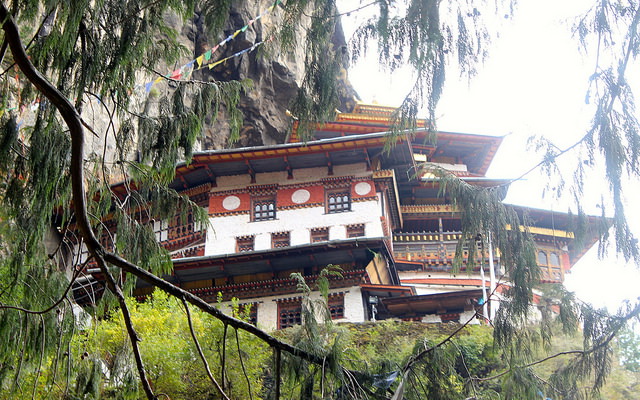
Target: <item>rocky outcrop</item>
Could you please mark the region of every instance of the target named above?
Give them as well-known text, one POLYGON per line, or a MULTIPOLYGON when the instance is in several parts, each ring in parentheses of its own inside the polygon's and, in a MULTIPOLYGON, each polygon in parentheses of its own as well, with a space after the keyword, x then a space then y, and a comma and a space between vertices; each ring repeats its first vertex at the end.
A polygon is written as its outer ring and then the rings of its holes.
MULTIPOLYGON (((300 32, 298 48, 287 54, 271 54, 262 57, 260 52, 256 51, 232 58, 211 70, 205 69, 196 72, 195 77, 204 80, 212 80, 225 81, 237 79, 252 79, 254 88, 243 96, 238 106, 244 115, 244 123, 240 133, 240 139, 234 146, 239 147, 276 144, 284 141, 290 129, 291 119, 286 112, 288 106, 295 95, 304 76, 304 32, 300 32)), ((195 56, 201 54, 227 36, 243 26, 273 4, 272 0, 254 2, 246 1, 234 2, 223 32, 213 35, 208 34, 202 15, 196 15, 193 20, 182 27, 182 34, 194 50, 195 56)), ((215 53, 212 59, 218 60, 236 53, 266 39, 271 27, 279 21, 283 12, 277 8, 273 12, 257 21, 248 29, 215 53)), ((225 110, 222 110, 216 121, 208 123, 203 134, 202 149, 215 149, 229 147, 229 127, 225 117, 225 110)), ((337 78, 341 84, 341 111, 348 111, 353 108, 357 96, 347 79, 345 63, 343 73, 337 78)), ((342 56, 346 45, 342 27, 338 25, 333 36, 333 40, 337 55, 342 56)))

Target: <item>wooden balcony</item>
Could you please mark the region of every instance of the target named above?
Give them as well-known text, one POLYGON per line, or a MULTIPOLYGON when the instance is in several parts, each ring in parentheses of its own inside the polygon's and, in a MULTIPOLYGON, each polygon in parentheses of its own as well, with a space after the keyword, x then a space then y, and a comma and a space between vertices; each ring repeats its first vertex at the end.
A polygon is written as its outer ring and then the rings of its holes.
MULTIPOLYGON (((454 260, 457 246, 459 240, 462 236, 461 232, 404 232, 393 234, 394 246, 394 255, 399 270, 447 271, 451 270, 454 260)), ((482 249, 478 248, 477 255, 475 261, 474 271, 479 271, 481 265, 489 266, 489 255, 486 249, 483 255, 479 254, 482 249)), ((463 248, 463 269, 468 262, 467 258, 469 254, 468 250, 465 245, 463 248)), ((497 266, 499 260, 494 260, 497 266)))

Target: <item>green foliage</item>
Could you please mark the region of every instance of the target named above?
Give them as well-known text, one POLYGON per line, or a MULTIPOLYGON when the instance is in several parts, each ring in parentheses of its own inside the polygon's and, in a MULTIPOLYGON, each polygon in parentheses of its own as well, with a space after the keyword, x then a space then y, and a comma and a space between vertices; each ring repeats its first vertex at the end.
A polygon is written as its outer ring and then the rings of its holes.
MULTIPOLYGON (((190 19, 197 8, 212 31, 220 30, 229 15, 230 1, 67 1, 12 1, 11 12, 20 25, 22 40, 34 65, 81 112, 96 98, 111 121, 98 136, 115 138, 116 155, 112 160, 97 150, 85 157, 86 178, 80 191, 89 197, 88 211, 96 236, 106 236, 108 244, 92 256, 111 250, 157 275, 169 273, 170 256, 156 245, 150 222, 192 212, 197 222, 206 223, 206 212, 167 186, 173 180, 175 163, 189 161, 205 118, 225 106, 231 128, 230 144, 237 140, 242 118, 237 108, 249 82, 170 82, 138 108, 133 91, 142 74, 176 62, 186 49, 177 42, 178 34, 165 23, 170 14, 190 19), (122 173, 124 192, 112 192, 112 174, 122 173)), ((546 386, 554 387, 554 397, 583 398, 582 379, 592 374, 597 393, 613 363, 611 344, 616 333, 640 311, 632 308, 612 317, 578 305, 565 293, 556 294, 540 311, 544 322, 539 330, 530 325, 533 291, 539 279, 530 234, 519 227, 528 224, 500 202, 505 188, 478 189, 436 169, 431 169, 444 194, 460 207, 464 232, 456 253, 459 261, 465 247, 471 250, 468 265, 472 266, 478 240, 486 247, 485 233, 490 233, 513 286, 504 294, 495 327, 495 342, 503 362, 505 381, 495 385, 468 378, 497 369, 497 348, 490 349, 486 335, 481 342, 464 337, 445 342, 439 335, 424 335, 415 346, 351 349, 349 332, 331 324, 326 305, 328 274, 319 279, 320 299, 310 299, 311 290, 298 275, 304 298, 304 325, 291 330, 290 339, 299 349, 328 361, 320 366, 287 354, 285 390, 291 397, 380 398, 390 391, 412 398, 492 397, 496 392, 508 398, 537 398, 546 386), (566 333, 581 320, 584 333, 583 350, 550 376, 551 386, 538 377, 533 364, 551 344, 553 298, 561 302, 560 320, 566 333), (411 357, 418 351, 426 355, 413 364, 411 357), (359 353, 372 355, 365 361, 359 353)), ((69 350, 69 340, 79 322, 74 318, 68 297, 67 267, 74 255, 70 248, 81 243, 72 213, 71 176, 70 140, 55 107, 42 97, 32 125, 18 132, 16 116, 4 111, 0 120, 0 300, 0 389, 5 397, 132 398, 141 397, 122 314, 102 304, 113 313, 76 338, 69 350)), ((379 46, 380 62, 392 72, 406 62, 415 70, 415 84, 398 111, 394 132, 415 128, 415 115, 425 104, 433 121, 449 62, 455 60, 463 73, 471 75, 484 56, 489 33, 480 18, 487 16, 474 2, 446 3, 435 0, 411 0, 407 2, 376 1, 379 13, 359 29, 351 49, 356 60, 376 41, 379 46)), ((580 142, 586 158, 577 163, 575 194, 581 193, 586 169, 597 152, 603 156, 613 198, 616 244, 626 259, 640 257, 625 217, 622 199, 624 177, 640 174, 640 140, 632 93, 624 76, 630 59, 638 55, 640 13, 635 4, 601 0, 576 28, 584 44, 592 34, 603 47, 613 49, 612 29, 617 23, 624 31, 623 50, 615 68, 597 68, 592 79, 596 109, 593 125, 580 142)), ((299 119, 302 138, 314 123, 330 120, 337 104, 336 76, 346 64, 347 49, 337 49, 330 43, 338 17, 333 1, 290 0, 279 7, 283 22, 274 29, 273 46, 287 53, 305 39, 305 74, 291 110, 299 119)), ((149 376, 155 389, 178 398, 217 397, 197 359, 180 303, 157 293, 148 304, 129 303, 149 376)), ((221 376, 222 385, 233 398, 262 395, 261 380, 269 353, 264 344, 250 335, 228 335, 228 326, 194 312, 193 322, 208 359, 215 359, 214 375, 221 376)), ((2 75, 2 105, 29 106, 41 95, 17 72, 18 79, 2 75)), ((566 152, 547 144, 543 166, 552 172, 555 159, 566 152)), ((128 292, 134 280, 111 266, 114 277, 128 292)), ((512 1, 499 2, 493 13, 510 15, 512 1)), ((388 345, 383 333, 374 332, 370 333, 388 345)), ((3 69, 9 67, 10 57, 2 55, 3 69)))
MULTIPOLYGON (((42 378, 34 384, 35 368, 27 369, 21 378, 23 386, 35 384, 38 398, 96 399, 100 398, 131 399, 144 398, 144 393, 140 389, 130 344, 121 314, 115 310, 108 319, 93 321, 93 326, 74 337, 69 358, 71 370, 67 372, 65 363, 58 363, 57 368, 50 363, 42 370, 42 378), (69 374, 71 384, 68 388, 63 385, 49 386, 48 380, 56 373, 69 374)), ((211 384, 203 368, 192 340, 183 306, 179 301, 157 291, 151 299, 144 303, 137 303, 132 299, 127 301, 134 325, 141 339, 139 344, 144 357, 149 379, 157 392, 166 394, 173 399, 201 399, 216 398, 218 392, 211 384)), ((243 332, 236 335, 226 335, 225 375, 226 393, 233 399, 246 399, 250 397, 257 398, 262 387, 263 366, 267 363, 270 353, 266 345, 254 337, 243 332), (241 358, 245 369, 241 367, 241 358), (249 388, 247 380, 252 384, 249 388)), ((223 323, 192 309, 191 316, 194 328, 204 354, 212 367, 212 374, 221 377, 225 330, 223 323)), ((0 386, 0 393, 3 398, 23 398, 22 394, 0 386)))

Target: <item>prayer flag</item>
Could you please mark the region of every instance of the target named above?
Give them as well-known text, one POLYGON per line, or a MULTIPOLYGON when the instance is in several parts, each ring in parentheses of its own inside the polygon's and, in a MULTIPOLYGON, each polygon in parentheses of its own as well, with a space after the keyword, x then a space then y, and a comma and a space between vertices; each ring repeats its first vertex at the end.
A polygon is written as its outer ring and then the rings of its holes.
POLYGON ((207 51, 204 55, 204 59, 207 61, 209 61, 211 57, 213 51, 214 52, 219 46, 220 45, 216 45, 213 50, 211 49, 207 51))
POLYGON ((145 90, 148 94, 149 93, 154 83, 155 82, 149 82, 145 84, 145 90))
POLYGON ((209 64, 209 69, 211 69, 220 64, 229 59, 231 57, 228 57, 221 60, 219 60, 213 63, 209 64))
POLYGON ((201 67, 204 60, 204 55, 200 55, 200 56, 196 58, 196 61, 198 65, 198 67, 201 67))

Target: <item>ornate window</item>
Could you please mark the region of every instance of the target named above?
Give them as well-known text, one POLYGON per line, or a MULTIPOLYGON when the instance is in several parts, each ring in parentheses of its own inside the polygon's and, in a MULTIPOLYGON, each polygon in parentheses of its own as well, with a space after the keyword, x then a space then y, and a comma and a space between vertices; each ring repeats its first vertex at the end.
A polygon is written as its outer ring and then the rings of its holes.
POLYGON ((296 325, 301 324, 302 320, 302 305, 300 299, 289 299, 287 300, 278 301, 278 329, 282 329, 296 325))
POLYGON ((263 197, 256 198, 252 200, 252 221, 259 221, 272 220, 276 218, 276 199, 275 195, 271 196, 263 197))
POLYGON ((331 317, 332 320, 336 319, 340 319, 344 318, 344 293, 335 294, 329 295, 328 301, 328 305, 331 317))
POLYGON ((350 188, 342 188, 340 189, 334 189, 326 191, 326 213, 336 213, 343 212, 351 210, 350 188))
POLYGON ((233 309, 233 317, 246 321, 255 326, 257 325, 257 315, 258 303, 256 302, 249 303, 239 304, 237 309, 233 309))
POLYGON ((315 243, 329 240, 329 228, 327 227, 322 227, 320 228, 313 228, 312 227, 310 237, 311 235, 311 243, 315 243))
POLYGON ((168 240, 169 238, 169 225, 167 221, 165 220, 154 220, 153 223, 153 228, 155 233, 156 239, 158 242, 162 242, 168 240))
POLYGON ((548 265, 548 258, 546 252, 542 251, 539 251, 538 254, 537 261, 539 266, 544 266, 548 265))
POLYGON ((236 237, 236 252, 243 252, 252 251, 254 250, 255 236, 251 235, 246 236, 236 237))
POLYGON ((365 228, 364 224, 355 224, 351 225, 347 225, 346 228, 346 234, 347 238, 352 238, 356 237, 365 236, 365 228))
POLYGON ((557 252, 551 252, 543 250, 539 250, 537 254, 537 261, 542 273, 540 278, 543 280, 558 282, 562 282, 564 278, 562 268, 562 264, 560 256, 557 252))
POLYGON ((273 233, 271 234, 272 244, 272 248, 281 248, 290 246, 290 232, 276 232, 278 233, 273 233))

